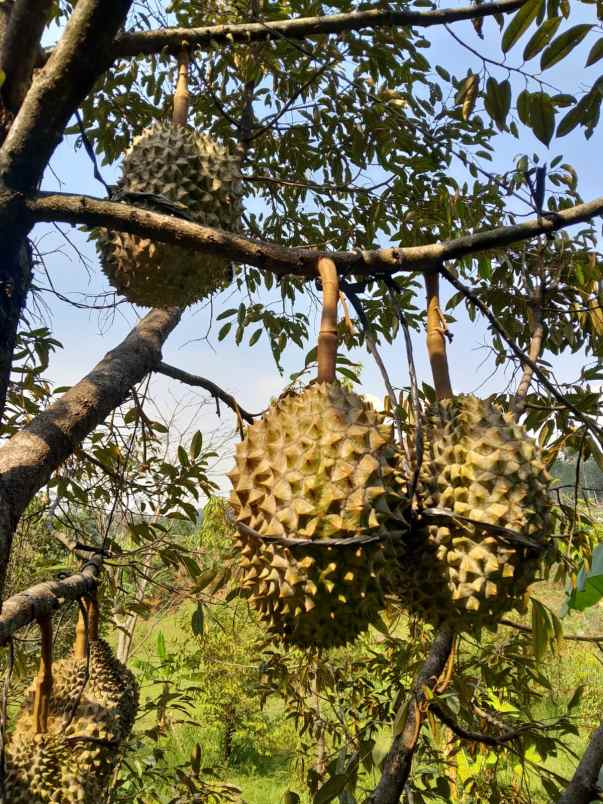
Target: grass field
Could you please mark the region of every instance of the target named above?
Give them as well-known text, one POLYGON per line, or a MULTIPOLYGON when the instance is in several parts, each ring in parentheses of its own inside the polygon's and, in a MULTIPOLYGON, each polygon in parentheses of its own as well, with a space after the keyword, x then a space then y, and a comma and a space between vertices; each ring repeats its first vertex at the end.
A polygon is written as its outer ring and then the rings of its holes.
MULTIPOLYGON (((232 753, 228 762, 223 759, 223 724, 208 720, 210 705, 201 693, 188 710, 186 717, 168 713, 168 724, 161 742, 173 766, 185 761, 196 743, 200 743, 203 749, 203 764, 219 765, 222 778, 240 787, 242 800, 248 804, 280 804, 287 790, 295 790, 304 804, 310 800, 304 793, 304 786, 296 767, 297 735, 291 723, 284 720, 281 703, 275 699, 270 700, 261 716, 250 720, 249 734, 239 725, 234 733, 232 753)), ((547 653, 544 662, 544 672, 551 682, 552 692, 545 694, 534 710, 534 716, 544 721, 555 717, 563 712, 568 699, 577 686, 584 685, 584 692, 577 719, 580 730, 580 737, 568 736, 567 747, 578 755, 583 751, 589 733, 600 721, 603 710, 603 665, 595 647, 591 643, 563 641, 557 656, 547 653)), ((133 665, 156 658, 158 632, 162 633, 168 655, 186 651, 191 632, 186 633, 186 625, 191 615, 186 606, 160 620, 150 620, 141 624, 136 640, 133 665)), ((594 607, 583 613, 574 613, 564 620, 564 633, 587 635, 603 633, 603 607, 594 607)), ((554 611, 558 611, 564 594, 547 583, 534 587, 534 594, 554 611)), ((577 760, 561 752, 557 757, 548 759, 546 766, 565 778, 572 774, 577 760)), ((545 804, 551 800, 539 784, 538 773, 536 769, 526 776, 534 802, 545 804)), ((380 735, 373 753, 376 759, 385 754, 391 738, 391 727, 387 726, 380 735)), ((166 678, 143 679, 143 697, 156 696, 166 678)), ((153 715, 148 714, 137 724, 138 731, 152 725, 153 715)), ((194 667, 189 678, 203 689, 203 678, 194 678, 194 667)), ((510 763, 503 772, 511 777, 513 772, 510 763)), ((148 800, 169 800, 166 790, 166 797, 148 800)), ((455 799, 469 804, 470 799, 455 799)))

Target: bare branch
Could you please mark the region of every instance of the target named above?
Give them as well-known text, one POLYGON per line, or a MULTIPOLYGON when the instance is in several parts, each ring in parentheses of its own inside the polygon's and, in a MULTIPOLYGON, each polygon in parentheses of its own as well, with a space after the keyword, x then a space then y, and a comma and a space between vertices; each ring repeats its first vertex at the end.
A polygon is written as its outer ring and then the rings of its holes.
POLYGON ((36 76, 10 129, 0 152, 0 176, 7 185, 24 190, 32 190, 37 186, 50 157, 61 138, 65 126, 83 98, 88 94, 97 78, 111 63, 111 47, 116 33, 124 21, 132 0, 79 0, 66 26, 62 37, 43 69, 36 76))
POLYGON ((194 375, 162 362, 156 367, 155 372, 159 373, 180 381, 191 386, 201 387, 210 392, 213 397, 223 402, 235 412, 239 416, 249 424, 253 424, 255 418, 261 415, 260 413, 254 414, 248 412, 238 404, 235 398, 211 381, 199 376, 194 375))
POLYGON ((234 43, 248 44, 252 42, 282 39, 304 39, 308 37, 368 29, 414 26, 427 27, 512 12, 524 5, 526 0, 502 0, 502 2, 487 3, 455 9, 441 9, 424 12, 400 11, 378 8, 339 14, 273 21, 208 26, 196 28, 168 28, 156 30, 121 34, 116 40, 113 50, 113 58, 127 58, 158 53, 165 49, 178 50, 184 40, 193 48, 205 48, 214 43, 230 45, 234 43))
POLYGON ((491 746, 500 746, 512 741, 537 727, 541 730, 548 728, 539 723, 537 724, 530 723, 524 724, 512 730, 508 730, 500 735, 490 735, 480 732, 476 732, 468 730, 458 724, 451 715, 436 703, 432 703, 429 708, 431 712, 455 733, 459 738, 476 742, 491 746))
POLYGON ((571 781, 559 799, 557 804, 588 804, 592 801, 597 799, 597 795, 600 791, 597 784, 600 772, 603 765, 603 723, 592 735, 587 748, 579 764, 571 781))
MULTIPOLYGON (((534 293, 534 298, 529 301, 531 316, 531 336, 528 353, 530 360, 535 364, 541 355, 544 343, 544 283, 541 281, 534 293)), ((533 368, 527 362, 524 366, 523 373, 513 400, 513 409, 516 417, 523 411, 527 394, 534 374, 533 368)))
MULTIPOLYGON (((64 194, 41 194, 22 199, 31 222, 56 221, 113 228, 198 250, 202 250, 282 275, 286 274, 316 278, 316 260, 325 253, 316 249, 290 248, 247 238, 140 208, 87 196, 64 194)), ((603 213, 603 196, 559 212, 554 218, 537 218, 518 225, 498 228, 464 236, 454 240, 419 246, 386 248, 368 251, 334 252, 329 254, 341 273, 371 274, 431 270, 434 264, 501 247, 589 220, 603 213)), ((21 200, 8 196, 4 203, 18 205, 21 200)))
POLYGON ((539 379, 542 384, 556 400, 573 413, 576 418, 584 424, 587 429, 603 443, 603 429, 589 416, 578 409, 549 379, 545 373, 532 358, 525 354, 517 345, 497 318, 472 290, 468 288, 452 273, 443 266, 440 266, 440 273, 468 300, 476 306, 489 322, 494 330, 505 342, 523 366, 528 366, 533 374, 539 379))
POLYGON ((23 511, 33 497, 48 480, 53 472, 76 448, 89 433, 114 409, 126 399, 131 388, 160 363, 162 344, 179 321, 180 311, 173 308, 166 310, 153 310, 136 326, 119 346, 107 354, 94 369, 0 448, 0 509, 4 509, 0 522, 0 591, 3 586, 14 529, 23 511))
MULTIPOLYGON (((586 642, 598 644, 603 643, 603 634, 593 635, 589 636, 583 635, 564 635, 561 638, 567 641, 571 641, 586 642)), ((507 618, 500 619, 500 624, 507 626, 526 633, 532 634, 532 629, 528 626, 513 621, 507 618)))
POLYGON ((64 604, 78 599, 92 592, 96 589, 98 578, 102 564, 102 555, 93 555, 85 564, 80 572, 58 581, 50 581, 38 584, 9 598, 3 603, 0 618, 0 645, 4 645, 16 631, 42 617, 47 616, 64 604))
POLYGON ((367 804, 398 804, 409 776, 413 758, 424 714, 425 688, 433 690, 437 687, 440 677, 444 674, 452 652, 454 639, 452 630, 444 625, 437 634, 426 660, 414 682, 409 701, 404 725, 400 734, 394 737, 391 747, 382 765, 382 773, 379 783, 367 800, 367 804))
POLYGON ((53 0, 17 0, 12 11, 3 42, 0 57, 0 66, 6 74, 5 82, 2 86, 1 94, 6 106, 11 112, 16 113, 24 98, 31 81, 34 67, 39 58, 40 41, 51 11, 53 0))

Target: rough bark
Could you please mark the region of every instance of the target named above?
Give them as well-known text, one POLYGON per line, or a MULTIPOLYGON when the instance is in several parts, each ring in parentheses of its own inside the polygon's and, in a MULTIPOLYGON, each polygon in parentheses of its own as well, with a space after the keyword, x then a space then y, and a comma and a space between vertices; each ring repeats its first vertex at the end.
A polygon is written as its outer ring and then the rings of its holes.
POLYGON ((49 615, 63 604, 77 599, 95 590, 102 562, 102 556, 94 555, 86 563, 81 572, 58 581, 50 581, 38 584, 22 592, 18 593, 4 601, 0 618, 0 646, 6 644, 12 635, 25 626, 49 615))
POLYGON ((560 798, 557 804, 588 804, 595 799, 599 791, 597 784, 599 774, 603 766, 603 724, 594 732, 572 779, 560 798))
POLYGON ((453 646, 454 637, 451 629, 443 627, 438 632, 426 660, 416 678, 412 688, 405 722, 401 732, 394 739, 382 766, 382 773, 378 785, 367 800, 367 804, 398 804, 409 776, 423 717, 426 687, 432 690, 437 686, 438 680, 446 668, 453 646))
POLYGON ((9 187, 30 192, 37 186, 68 121, 82 100, 90 91, 96 79, 112 63, 111 47, 116 33, 124 21, 132 0, 79 0, 66 26, 64 33, 45 66, 36 76, 10 129, 0 152, 0 180, 9 187))
MULTIPOLYGON (((286 274, 316 278, 316 261, 325 253, 314 249, 291 248, 255 240, 192 223, 188 221, 124 204, 84 196, 65 194, 40 194, 23 200, 30 223, 55 221, 112 228, 218 255, 282 275, 286 274)), ((554 218, 536 218, 521 224, 488 230, 444 242, 404 248, 385 248, 371 251, 335 252, 327 254, 335 263, 340 274, 351 273, 371 274, 388 272, 432 270, 435 264, 492 249, 500 248, 578 223, 588 221, 603 213, 603 196, 559 212, 554 218)))
POLYGON ((40 43, 42 35, 48 21, 53 0, 17 0, 7 25, 5 37, 1 38, 0 65, 7 77, 1 91, 5 106, 11 113, 16 113, 30 85, 34 67, 40 56, 40 43))
POLYGON ((153 310, 138 324, 118 347, 107 354, 95 368, 45 411, 35 417, 29 426, 14 435, 0 450, 0 507, 8 511, 0 537, 0 591, 4 583, 14 528, 28 503, 50 477, 52 473, 108 414, 126 399, 131 388, 160 363, 162 344, 179 321, 180 312, 172 308, 168 310, 153 310))
POLYGON ((503 0, 503 2, 488 3, 455 9, 440 9, 426 12, 402 11, 378 8, 339 14, 273 21, 208 26, 196 28, 171 28, 122 34, 117 38, 113 50, 113 58, 127 58, 161 52, 164 48, 176 52, 184 40, 193 48, 207 47, 214 42, 229 46, 233 43, 247 43, 284 39, 303 39, 314 36, 386 27, 428 27, 470 19, 477 19, 501 13, 510 13, 525 4, 526 0, 503 0))

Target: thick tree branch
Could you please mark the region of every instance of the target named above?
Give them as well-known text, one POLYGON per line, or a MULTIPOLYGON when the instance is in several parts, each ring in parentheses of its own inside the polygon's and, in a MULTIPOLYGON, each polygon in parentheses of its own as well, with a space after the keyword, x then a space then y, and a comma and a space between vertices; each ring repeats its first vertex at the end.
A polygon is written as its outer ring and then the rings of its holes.
POLYGON ((597 785, 599 774, 603 765, 603 723, 592 735, 590 741, 571 781, 559 799, 557 804, 588 804, 597 797, 599 791, 597 785))
POLYGON ((30 85, 34 67, 39 58, 40 41, 49 18, 50 11, 53 5, 53 0, 17 0, 12 11, 0 52, 0 67, 4 70, 6 77, 1 92, 5 105, 12 113, 16 113, 30 85))
MULTIPOLYGON (((198 225, 185 220, 127 205, 86 196, 63 194, 42 194, 23 199, 30 223, 56 221, 112 228, 197 250, 224 256, 236 262, 246 263, 282 275, 286 274, 316 278, 316 261, 324 252, 314 249, 288 248, 198 225)), ((351 272, 365 274, 432 269, 434 264, 498 248, 589 220, 603 213, 603 196, 557 213, 554 219, 545 218, 535 219, 514 226, 502 227, 464 236, 454 240, 420 246, 385 248, 371 251, 337 252, 329 254, 341 273, 351 272)), ((12 198, 12 203, 18 205, 21 200, 12 198)))
POLYGON ((223 402, 235 412, 238 416, 249 424, 253 424, 255 418, 262 414, 253 414, 248 412, 238 404, 235 398, 211 381, 199 376, 194 375, 162 362, 155 369, 156 372, 180 381, 188 385, 202 388, 208 391, 214 398, 223 402))
POLYGON ((412 689, 404 726, 400 734, 396 736, 382 766, 382 773, 379 783, 367 800, 367 804, 397 804, 400 800, 409 775, 425 709, 425 688, 433 690, 437 687, 439 678, 445 671, 452 651, 454 638, 452 630, 445 625, 438 632, 425 662, 415 680, 412 689))
POLYGON ((33 190, 38 185, 49 159, 62 136, 65 127, 81 101, 90 91, 96 79, 111 64, 111 47, 116 33, 124 21, 132 0, 79 0, 65 28, 64 33, 45 66, 36 76, 0 151, 0 180, 10 187, 22 190, 33 190))
POLYGON ((80 572, 58 581, 50 581, 38 584, 22 592, 16 594, 4 601, 0 618, 0 646, 5 644, 18 630, 42 617, 50 615, 61 606, 93 592, 96 588, 102 564, 102 556, 96 554, 88 559, 80 572))
POLYGON ((0 591, 3 586, 14 529, 23 511, 33 497, 48 480, 52 473, 108 414, 126 399, 131 388, 160 363, 162 344, 179 321, 180 312, 174 308, 166 310, 153 310, 137 325, 117 348, 108 353, 92 371, 46 410, 34 418, 30 425, 14 435, 0 450, 0 505, 8 514, 0 523, 5 526, 0 533, 0 591))
POLYGON ((454 9, 441 9, 424 12, 400 11, 378 8, 339 14, 273 21, 208 26, 196 28, 169 28, 142 32, 124 33, 117 38, 113 50, 113 58, 129 58, 140 55, 149 55, 164 50, 178 50, 184 40, 193 48, 207 47, 212 43, 229 44, 282 39, 302 39, 313 36, 387 27, 430 27, 464 20, 481 18, 501 13, 509 13, 523 6, 526 0, 502 0, 502 2, 487 3, 454 9))

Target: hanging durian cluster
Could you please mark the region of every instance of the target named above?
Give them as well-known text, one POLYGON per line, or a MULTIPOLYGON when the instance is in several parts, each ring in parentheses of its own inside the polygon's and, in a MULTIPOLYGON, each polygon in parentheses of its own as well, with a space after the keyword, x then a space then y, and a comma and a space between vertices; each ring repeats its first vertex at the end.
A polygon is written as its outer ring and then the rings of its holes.
MULTIPOLYGON (((233 232, 239 229, 242 212, 241 198, 242 194, 238 157, 209 137, 184 126, 167 124, 158 124, 146 130, 134 140, 123 161, 123 174, 117 188, 118 194, 141 193, 147 196, 134 197, 134 205, 158 212, 166 212, 159 199, 150 196, 160 196, 177 206, 183 216, 195 223, 233 232)), ((187 306, 223 288, 231 281, 231 268, 226 258, 206 254, 123 232, 102 229, 95 232, 103 269, 111 284, 130 301, 139 305, 153 307, 187 306)))
POLYGON ((460 395, 434 404, 425 420, 425 453, 422 461, 419 509, 439 509, 450 514, 450 518, 425 515, 423 527, 415 528, 410 542, 408 560, 401 565, 400 600, 412 611, 433 622, 452 620, 460 630, 481 625, 495 625, 502 613, 513 608, 522 608, 527 586, 533 581, 540 554, 550 534, 549 476, 540 449, 513 417, 492 403, 472 396, 460 395), (508 530, 511 534, 484 527, 480 523, 508 530))
POLYGON ((406 532, 408 503, 397 466, 398 459, 391 428, 369 403, 336 383, 321 382, 310 385, 300 394, 289 394, 276 403, 261 420, 249 427, 243 441, 236 448, 236 467, 229 475, 233 485, 231 501, 237 520, 262 535, 262 540, 240 531, 237 544, 240 563, 239 584, 272 634, 296 645, 326 647, 347 643, 373 623, 383 605, 383 589, 388 574, 393 570, 393 544, 399 544, 406 532), (316 544, 325 539, 346 539, 374 535, 378 541, 343 547, 316 544), (312 541, 311 545, 270 541, 269 536, 312 541))
POLYGON ((86 683, 86 659, 71 657, 54 665, 54 682, 49 704, 47 731, 36 735, 33 716, 33 695, 25 705, 17 721, 6 755, 5 799, 10 802, 33 804, 52 802, 68 804, 96 804, 104 800, 105 792, 120 754, 119 749, 129 735, 138 706, 138 688, 132 673, 115 659, 108 644, 102 640, 92 640, 90 644, 88 679, 86 683))

